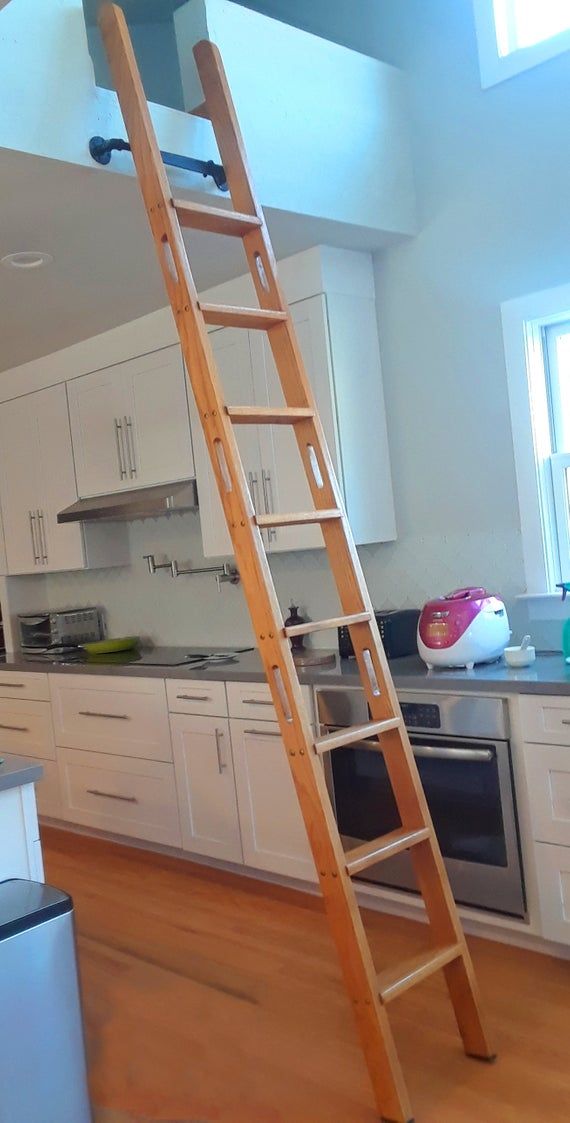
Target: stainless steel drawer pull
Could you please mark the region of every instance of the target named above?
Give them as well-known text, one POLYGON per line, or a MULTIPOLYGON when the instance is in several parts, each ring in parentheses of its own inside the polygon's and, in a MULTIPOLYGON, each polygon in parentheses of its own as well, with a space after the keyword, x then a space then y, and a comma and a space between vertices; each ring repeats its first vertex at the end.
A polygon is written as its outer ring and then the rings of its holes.
POLYGON ((227 766, 222 757, 222 748, 221 743, 224 735, 222 730, 216 728, 215 733, 216 748, 219 774, 222 775, 225 767, 227 766))
POLYGON ((125 714, 115 714, 102 712, 88 711, 79 711, 79 715, 88 717, 109 719, 124 720, 130 720, 130 716, 125 714))
POLYGON ((97 797, 111 799, 123 802, 138 804, 139 800, 133 796, 125 796, 113 793, 106 792, 96 789, 86 789, 87 794, 91 794, 97 797))
POLYGON ((0 729, 4 730, 22 732, 30 732, 29 727, 22 727, 14 725, 4 724, 0 724, 0 729))
POLYGON ((273 731, 254 729, 245 729, 244 732, 245 734, 258 736, 263 737, 281 737, 281 734, 279 730, 273 731))
POLYGON ((484 749, 452 748, 412 745, 412 749, 415 757, 451 761, 478 762, 489 762, 494 759, 495 754, 491 749, 484 749))
POLYGON ((253 698, 245 698, 242 700, 243 704, 252 705, 269 706, 273 707, 273 700, 265 700, 253 698))
POLYGON ((561 724, 566 725, 570 725, 570 719, 561 719, 561 724))
POLYGON ((203 695, 197 695, 177 694, 177 699, 182 700, 195 701, 199 702, 203 702, 212 701, 211 696, 203 695))
POLYGON ((4 682, 0 684, 0 689, 8 688, 13 689, 21 689, 25 688, 25 684, 18 682, 4 682))

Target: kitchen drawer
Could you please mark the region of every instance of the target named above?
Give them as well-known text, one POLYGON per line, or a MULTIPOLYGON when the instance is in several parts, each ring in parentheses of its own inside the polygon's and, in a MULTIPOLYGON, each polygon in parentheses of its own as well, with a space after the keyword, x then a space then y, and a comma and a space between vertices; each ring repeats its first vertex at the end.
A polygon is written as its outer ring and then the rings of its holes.
POLYGON ((169 764, 64 748, 58 751, 63 819, 114 833, 179 847, 181 842, 174 768, 169 764))
POLYGON ((523 696, 520 699, 520 715, 524 740, 528 742, 536 742, 550 744, 558 744, 570 746, 570 698, 562 696, 541 697, 523 696))
POLYGON ((55 760, 56 752, 52 724, 51 705, 47 702, 25 700, 0 697, 0 755, 11 754, 55 760))
POLYGON ((537 844, 536 849, 536 862, 538 878, 538 887, 541 922, 541 933, 543 938, 570 945, 570 847, 542 844, 537 844))
POLYGON ((165 689, 163 679, 151 679, 104 676, 73 675, 50 675, 50 681, 55 737, 58 746, 160 761, 172 761, 172 756, 165 689))
POLYGON ((226 716, 228 711, 225 686, 224 682, 184 679, 167 679, 166 688, 169 711, 174 712, 192 714, 204 716, 226 716))
POLYGON ((570 846, 570 749, 562 746, 527 745, 524 748, 525 767, 527 776, 533 834, 534 839, 538 841, 570 846))
MULTIPOLYGON (((273 721, 277 721, 277 715, 273 703, 268 683, 264 682, 243 683, 239 682, 226 682, 229 716, 239 718, 248 718, 273 721)), ((311 715, 311 692, 309 687, 302 687, 305 703, 311 715)))
POLYGON ((42 701, 49 701, 48 673, 22 672, 0 670, 0 697, 25 699, 26 698, 42 701))
MULTIPOLYGON (((41 764, 43 771, 42 778, 34 783, 38 814, 54 818, 61 818, 61 810, 58 767, 56 760, 48 760, 31 757, 18 753, 18 759, 28 764, 41 764)), ((10 754, 2 753, 4 760, 10 760, 10 754)))

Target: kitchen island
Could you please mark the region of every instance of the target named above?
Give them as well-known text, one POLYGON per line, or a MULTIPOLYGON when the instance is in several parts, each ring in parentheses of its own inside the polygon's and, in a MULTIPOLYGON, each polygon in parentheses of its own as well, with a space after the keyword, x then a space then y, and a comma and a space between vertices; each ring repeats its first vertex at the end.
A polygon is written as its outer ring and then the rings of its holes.
POLYGON ((32 763, 17 756, 11 756, 0 763, 0 881, 15 878, 23 878, 43 882, 43 866, 34 788, 34 784, 41 779, 43 770, 40 763, 32 763))

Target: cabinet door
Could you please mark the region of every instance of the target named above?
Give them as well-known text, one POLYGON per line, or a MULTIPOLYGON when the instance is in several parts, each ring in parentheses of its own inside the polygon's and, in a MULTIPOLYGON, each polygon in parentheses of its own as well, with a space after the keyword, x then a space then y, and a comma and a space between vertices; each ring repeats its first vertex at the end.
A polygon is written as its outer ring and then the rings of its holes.
POLYGON ((536 847, 536 858, 541 919, 541 933, 544 938, 566 944, 570 944, 570 847, 538 843, 536 847))
POLYGON ((183 848, 189 851, 235 862, 243 862, 229 728, 229 723, 224 719, 173 713, 170 718, 183 844, 183 848))
POLYGON ((41 514, 40 527, 43 555, 47 559, 43 566, 49 571, 83 569, 85 562, 82 528, 80 524, 58 524, 57 519, 58 512, 75 502, 77 494, 66 389, 65 384, 60 384, 33 395, 38 419, 38 451, 41 475, 41 514))
POLYGON ((44 567, 39 528, 39 511, 42 486, 39 453, 39 442, 40 438, 37 412, 33 401, 34 395, 28 395, 0 405, 0 487, 8 574, 22 574, 35 572, 44 567))
POLYGON ((562 746, 535 745, 525 744, 523 749, 528 782, 533 832, 534 839, 541 842, 548 842, 570 847, 570 749, 562 746))
MULTIPOLYGON (((205 557, 231 555, 233 551, 217 486, 195 404, 192 400, 190 406, 192 424, 203 548, 205 557)), ((259 333, 250 333, 243 330, 229 328, 210 333, 210 339, 227 403, 232 405, 255 404, 252 349, 259 352, 260 342, 252 337, 259 333)), ((254 426, 236 426, 236 436, 249 484, 254 508, 261 513, 263 509, 261 498, 261 462, 258 431, 254 426)))
POLYGON ((125 387, 125 381, 118 375, 116 366, 74 379, 67 384, 73 448, 77 478, 78 496, 85 497, 119 491, 133 486, 128 474, 128 453, 125 417, 128 412, 129 400, 125 387))
POLYGON ((316 873, 288 763, 285 749, 277 726, 274 722, 249 720, 232 720, 230 724, 244 862, 248 865, 272 872, 305 880, 316 880, 316 873))
POLYGON ((194 478, 194 464, 186 388, 186 377, 180 348, 178 344, 121 364, 115 369, 125 384, 129 402, 123 420, 126 449, 129 487, 148 486, 194 478))
MULTIPOLYGON (((313 509, 314 505, 292 426, 261 427, 260 434, 262 469, 262 492, 265 508, 268 513, 305 511, 313 509)), ((328 341, 327 322, 323 296, 315 296, 291 305, 291 313, 305 367, 315 395, 320 416, 335 466, 336 458, 335 420, 328 341)), ((267 335, 263 335, 260 361, 256 367, 256 400, 258 404, 279 406, 284 404, 282 389, 271 351, 267 335)), ((323 537, 317 525, 272 529, 269 533, 271 538, 270 547, 272 552, 278 552, 323 547, 323 537)))

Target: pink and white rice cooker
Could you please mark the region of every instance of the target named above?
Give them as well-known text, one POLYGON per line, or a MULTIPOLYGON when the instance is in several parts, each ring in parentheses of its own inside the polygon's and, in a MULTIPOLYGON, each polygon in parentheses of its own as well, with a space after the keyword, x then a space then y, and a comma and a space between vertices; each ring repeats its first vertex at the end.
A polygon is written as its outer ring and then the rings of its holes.
POLYGON ((463 667, 473 669, 474 664, 492 661, 500 657, 510 638, 509 624, 504 602, 481 587, 469 587, 456 590, 445 596, 428 602, 422 610, 418 624, 418 649, 421 657, 428 667, 463 667))

